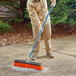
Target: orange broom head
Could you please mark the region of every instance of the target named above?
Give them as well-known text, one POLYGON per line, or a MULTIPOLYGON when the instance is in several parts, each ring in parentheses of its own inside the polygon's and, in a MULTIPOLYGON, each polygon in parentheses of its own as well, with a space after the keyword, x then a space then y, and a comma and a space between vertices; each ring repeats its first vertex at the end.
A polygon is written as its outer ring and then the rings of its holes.
POLYGON ((26 68, 30 68, 35 69, 41 71, 42 71, 43 68, 40 63, 34 62, 29 62, 22 60, 15 60, 14 62, 14 66, 19 67, 26 68))

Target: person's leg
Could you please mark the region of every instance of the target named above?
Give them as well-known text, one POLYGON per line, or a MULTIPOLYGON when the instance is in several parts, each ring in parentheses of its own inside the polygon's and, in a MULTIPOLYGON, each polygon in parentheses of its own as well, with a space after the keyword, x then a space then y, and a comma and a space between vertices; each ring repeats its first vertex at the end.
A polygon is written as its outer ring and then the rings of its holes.
POLYGON ((44 30, 42 34, 43 37, 45 42, 46 50, 46 55, 51 58, 53 58, 54 57, 51 50, 51 44, 50 46, 51 42, 48 41, 51 40, 51 26, 49 22, 47 22, 44 28, 44 30))
MULTIPOLYGON (((37 55, 38 55, 39 50, 40 38, 39 39, 37 43, 33 52, 34 53, 37 55)), ((34 39, 34 40, 33 47, 35 43, 38 36, 37 35, 34 39)))
MULTIPOLYGON (((31 58, 32 60, 36 60, 38 55, 39 50, 39 46, 41 37, 41 35, 36 45, 31 58)), ((33 40, 33 47, 39 34, 39 29, 37 27, 33 26, 32 25, 33 35, 34 39, 33 40)))
POLYGON ((52 53, 52 49, 51 51, 49 40, 45 40, 46 52, 46 56, 51 57, 49 58, 54 58, 53 54, 52 53))

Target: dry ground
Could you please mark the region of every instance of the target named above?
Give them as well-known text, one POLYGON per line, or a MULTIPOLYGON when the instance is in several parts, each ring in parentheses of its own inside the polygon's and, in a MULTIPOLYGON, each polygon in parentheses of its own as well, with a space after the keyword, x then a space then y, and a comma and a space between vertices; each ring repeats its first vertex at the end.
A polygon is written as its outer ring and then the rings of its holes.
POLYGON ((53 53, 55 57, 54 59, 50 59, 45 56, 45 51, 44 42, 42 41, 40 45, 41 45, 40 48, 39 56, 37 60, 37 62, 40 62, 41 63, 43 67, 47 67, 47 71, 45 72, 32 72, 34 71, 29 72, 28 70, 28 72, 24 71, 25 72, 17 71, 13 70, 12 68, 14 59, 26 59, 28 56, 32 48, 32 44, 33 45, 31 41, 31 43, 21 44, 10 46, 0 47, 0 76, 76 76, 76 35, 70 35, 72 36, 68 36, 63 38, 52 39, 52 47, 53 53))

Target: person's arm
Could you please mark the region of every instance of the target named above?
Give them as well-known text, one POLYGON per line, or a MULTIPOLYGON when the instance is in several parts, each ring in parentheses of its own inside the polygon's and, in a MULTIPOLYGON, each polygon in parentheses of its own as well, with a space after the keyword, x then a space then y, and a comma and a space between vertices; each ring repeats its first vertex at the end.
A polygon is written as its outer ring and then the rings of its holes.
POLYGON ((54 7, 56 4, 56 0, 51 0, 52 4, 50 5, 54 7))
POLYGON ((28 4, 27 6, 29 14, 32 24, 34 24, 40 31, 42 27, 40 21, 38 17, 37 12, 34 7, 28 4))

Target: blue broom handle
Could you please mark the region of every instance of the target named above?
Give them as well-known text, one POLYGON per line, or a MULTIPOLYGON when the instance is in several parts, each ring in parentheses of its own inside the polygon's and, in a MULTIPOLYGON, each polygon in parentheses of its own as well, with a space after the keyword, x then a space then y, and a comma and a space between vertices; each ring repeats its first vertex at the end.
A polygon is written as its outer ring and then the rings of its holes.
POLYGON ((42 27, 42 28, 40 31, 40 32, 37 38, 32 50, 29 56, 29 58, 30 58, 34 50, 39 38, 42 32, 43 31, 41 31, 42 29, 43 30, 44 27, 48 18, 48 16, 49 16, 52 9, 53 8, 51 8, 47 15, 47 16, 42 27))

